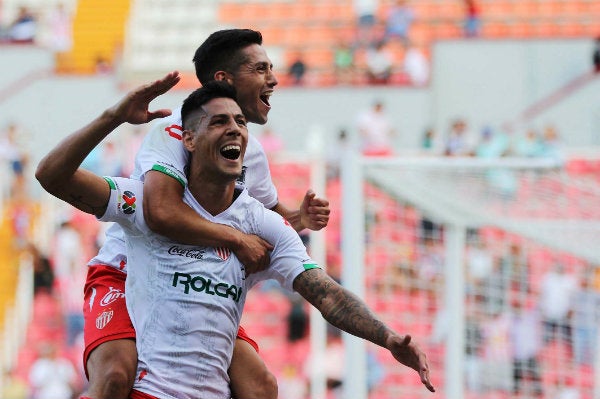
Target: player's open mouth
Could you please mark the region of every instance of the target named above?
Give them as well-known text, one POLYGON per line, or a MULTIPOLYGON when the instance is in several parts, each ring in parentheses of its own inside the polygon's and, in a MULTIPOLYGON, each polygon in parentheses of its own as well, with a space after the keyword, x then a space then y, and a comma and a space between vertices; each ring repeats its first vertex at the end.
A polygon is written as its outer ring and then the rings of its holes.
POLYGON ((223 147, 220 150, 221 155, 227 159, 231 160, 235 160, 238 159, 241 154, 241 146, 237 145, 227 145, 223 147))
POLYGON ((260 100, 266 105, 269 107, 270 107, 270 105, 269 100, 272 94, 272 92, 267 92, 269 93, 264 93, 260 96, 260 100))

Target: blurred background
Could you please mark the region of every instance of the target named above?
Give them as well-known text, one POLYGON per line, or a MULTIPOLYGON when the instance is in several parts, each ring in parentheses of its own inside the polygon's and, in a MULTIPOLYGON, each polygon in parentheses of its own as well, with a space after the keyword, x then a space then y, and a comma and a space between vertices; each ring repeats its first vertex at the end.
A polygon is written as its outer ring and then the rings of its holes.
MULTIPOLYGON (((600 208, 600 1, 591 0, 0 0, 0 161, 4 170, 0 184, 0 383, 1 399, 38 398, 36 361, 49 358, 65 371, 62 383, 74 398, 86 387, 82 369, 82 293, 87 263, 102 243, 105 226, 44 194, 32 175, 36 165, 49 148, 120 99, 127 90, 177 69, 185 76, 177 87, 152 103, 156 107, 176 108, 197 84, 191 59, 196 48, 212 31, 232 27, 260 29, 278 79, 267 126, 249 126, 271 158, 271 171, 283 204, 298 206, 307 187, 316 187, 332 202, 331 224, 321 233, 302 236, 330 274, 357 291, 385 321, 400 332, 412 334, 429 356, 437 396, 447 398, 600 398, 597 346, 600 309, 600 208), (348 201, 349 185, 356 185, 359 201, 348 201)), ((315 353, 315 319, 306 304, 273 284, 264 284, 249 294, 242 325, 261 347, 261 355, 279 380, 281 399, 310 398, 310 370, 317 370, 331 382, 326 397, 342 397, 344 385, 350 385, 344 359, 352 358, 338 332, 327 328, 324 348, 315 353)), ((386 352, 368 343, 362 374, 369 399, 425 397, 426 393, 414 373, 397 366, 386 352)), ((104 175, 128 175, 147 127, 121 126, 86 160, 85 167, 104 175)))

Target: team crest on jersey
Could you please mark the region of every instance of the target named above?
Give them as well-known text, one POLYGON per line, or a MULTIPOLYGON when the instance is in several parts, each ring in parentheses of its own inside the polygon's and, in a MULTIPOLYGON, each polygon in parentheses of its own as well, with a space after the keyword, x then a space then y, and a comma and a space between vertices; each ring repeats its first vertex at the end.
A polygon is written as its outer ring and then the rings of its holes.
POLYGON ((122 290, 114 288, 115 287, 109 287, 109 292, 107 292, 101 300, 100 303, 101 306, 107 306, 119 299, 125 297, 125 295, 122 291, 122 290))
POLYGON ((96 318, 96 328, 99 329, 103 329, 112 320, 114 313, 113 309, 108 309, 104 311, 96 318))
POLYGON ((122 196, 122 198, 124 202, 122 205, 122 211, 126 214, 132 214, 135 212, 136 208, 136 198, 135 194, 130 191, 125 191, 122 196))
POLYGON ((228 259, 231 253, 230 249, 227 248, 217 247, 215 250, 218 256, 224 261, 228 259))
POLYGON ((182 140, 182 136, 183 128, 178 125, 175 124, 165 127, 165 131, 169 134, 168 135, 178 140, 182 140))

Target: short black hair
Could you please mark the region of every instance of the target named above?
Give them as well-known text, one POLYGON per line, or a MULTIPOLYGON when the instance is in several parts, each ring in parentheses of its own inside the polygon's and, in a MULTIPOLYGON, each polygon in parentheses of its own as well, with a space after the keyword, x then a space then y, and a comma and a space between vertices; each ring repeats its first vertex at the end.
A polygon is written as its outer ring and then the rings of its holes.
POLYGON ((202 85, 214 79, 214 75, 217 71, 221 70, 233 73, 246 61, 244 57, 240 57, 240 51, 250 45, 255 44, 262 45, 263 40, 262 35, 259 31, 248 29, 228 29, 217 31, 211 34, 198 48, 195 53, 193 60, 195 66, 196 76, 202 85))
POLYGON ((224 81, 212 81, 207 83, 200 88, 191 93, 184 101, 181 110, 182 125, 185 131, 191 128, 190 124, 193 124, 194 118, 190 118, 190 116, 204 105, 213 99, 218 98, 228 98, 236 100, 236 91, 233 86, 224 81))

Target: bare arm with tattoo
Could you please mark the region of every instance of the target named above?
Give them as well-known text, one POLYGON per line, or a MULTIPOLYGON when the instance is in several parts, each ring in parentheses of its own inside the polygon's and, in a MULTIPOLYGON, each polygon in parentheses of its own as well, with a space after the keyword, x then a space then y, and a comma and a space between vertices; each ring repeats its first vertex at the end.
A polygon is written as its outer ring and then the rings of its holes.
POLYGON ((336 282, 321 269, 311 269, 300 274, 294 281, 294 289, 319 310, 325 319, 334 326, 348 333, 364 339, 389 350, 393 357, 400 363, 417 371, 423 384, 433 393, 435 390, 429 379, 429 371, 426 356, 411 339, 410 335, 399 335, 378 319, 362 300, 336 282))

